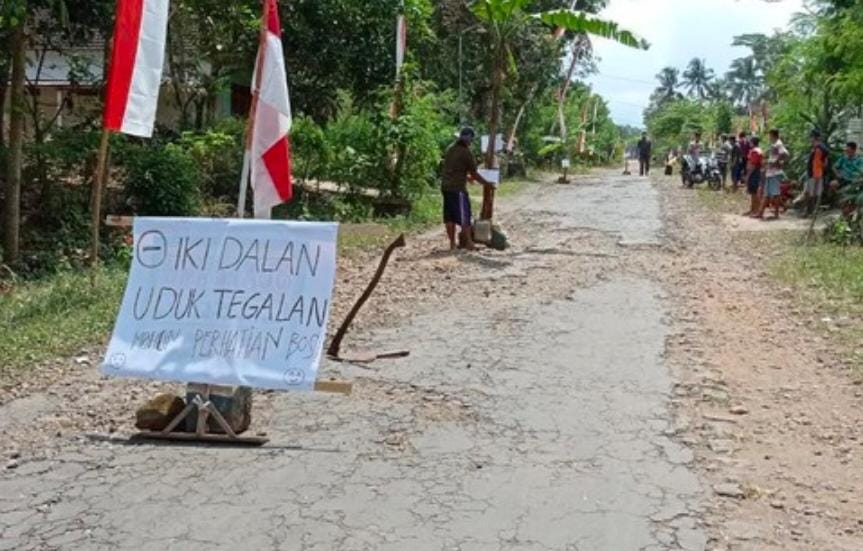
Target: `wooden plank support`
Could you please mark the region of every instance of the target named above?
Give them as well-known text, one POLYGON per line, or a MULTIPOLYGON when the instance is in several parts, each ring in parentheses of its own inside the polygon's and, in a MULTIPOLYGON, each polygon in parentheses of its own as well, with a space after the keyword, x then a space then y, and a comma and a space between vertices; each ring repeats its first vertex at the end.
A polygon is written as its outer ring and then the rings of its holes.
POLYGON ((352 391, 352 383, 333 380, 318 380, 314 386, 314 390, 317 392, 329 393, 346 395, 351 395, 352 391))
POLYGON ((131 228, 133 225, 134 217, 129 216, 107 215, 105 222, 106 226, 110 227, 121 228, 131 228))
POLYGON ((208 433, 201 435, 193 433, 186 433, 174 432, 166 434, 161 432, 141 432, 132 436, 132 440, 158 440, 165 441, 196 442, 245 446, 262 446, 269 442, 268 438, 233 436, 208 433))

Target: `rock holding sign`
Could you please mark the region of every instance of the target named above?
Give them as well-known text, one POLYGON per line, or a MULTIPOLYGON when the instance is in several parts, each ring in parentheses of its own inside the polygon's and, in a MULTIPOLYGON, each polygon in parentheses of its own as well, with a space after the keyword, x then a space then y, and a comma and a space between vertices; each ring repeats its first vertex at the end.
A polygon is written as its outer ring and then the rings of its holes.
POLYGON ((315 382, 326 330, 335 272, 337 224, 280 221, 137 218, 134 225, 135 247, 131 271, 118 320, 102 368, 105 375, 281 390, 311 390, 315 382))

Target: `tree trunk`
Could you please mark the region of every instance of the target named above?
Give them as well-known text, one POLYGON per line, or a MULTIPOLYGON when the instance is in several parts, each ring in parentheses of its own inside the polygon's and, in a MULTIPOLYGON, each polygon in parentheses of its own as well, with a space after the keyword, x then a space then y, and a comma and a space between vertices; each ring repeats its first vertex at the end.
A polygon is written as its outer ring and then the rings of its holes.
MULTIPOLYGON (((0 54, 0 78, 0 148, 5 144, 5 109, 7 93, 9 77, 9 52, 7 51, 0 54)), ((8 42, 4 45, 9 46, 8 42)))
POLYGON ((521 105, 509 134, 507 142, 507 150, 511 153, 514 149, 514 144, 516 135, 522 119, 528 106, 532 100, 537 90, 537 86, 534 84, 525 102, 521 105))
MULTIPOLYGON (((406 153, 406 147, 404 143, 399 143, 390 153, 389 166, 390 192, 393 197, 401 197, 401 182, 406 153)), ((404 73, 398 75, 394 91, 393 99, 390 108, 390 117, 395 122, 401 116, 404 109, 404 96, 405 92, 404 81, 404 73)))
POLYGON ((572 59, 565 79, 562 83, 559 92, 558 114, 561 136, 561 144, 564 150, 564 155, 567 155, 568 130, 566 125, 565 116, 565 110, 566 100, 571 81, 579 59, 580 49, 575 41, 572 50, 572 59))
POLYGON ((12 30, 10 41, 10 48, 12 60, 12 72, 11 77, 9 149, 5 195, 3 247, 5 264, 13 264, 17 262, 20 250, 20 210, 23 155, 25 92, 24 88, 25 78, 25 40, 23 22, 18 27, 12 30))
MULTIPOLYGON (((503 49, 499 47, 495 60, 492 78, 492 93, 490 118, 488 131, 489 133, 489 142, 485 157, 485 165, 487 169, 494 169, 496 145, 496 136, 500 121, 500 100, 501 90, 503 83, 503 49)), ((493 187, 489 186, 483 186, 483 199, 480 220, 492 220, 494 212, 494 203, 495 191, 493 187)))

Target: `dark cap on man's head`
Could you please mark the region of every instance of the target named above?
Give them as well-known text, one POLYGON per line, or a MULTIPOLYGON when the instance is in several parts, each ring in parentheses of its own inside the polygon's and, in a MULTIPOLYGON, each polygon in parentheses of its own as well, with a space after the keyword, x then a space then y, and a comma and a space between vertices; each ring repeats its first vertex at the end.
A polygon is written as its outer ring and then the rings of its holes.
POLYGON ((461 139, 471 139, 475 138, 475 132, 473 128, 469 127, 465 127, 460 130, 459 137, 461 139))
POLYGON ((820 139, 822 136, 820 131, 816 129, 813 129, 810 134, 810 138, 815 139, 820 139))

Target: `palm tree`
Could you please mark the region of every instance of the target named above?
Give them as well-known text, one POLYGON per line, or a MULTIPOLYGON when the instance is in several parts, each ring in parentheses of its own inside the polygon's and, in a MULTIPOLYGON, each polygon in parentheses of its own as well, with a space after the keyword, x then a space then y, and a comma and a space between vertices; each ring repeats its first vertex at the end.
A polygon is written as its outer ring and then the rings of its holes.
MULTIPOLYGON (((650 45, 631 32, 620 28, 616 23, 600 19, 584 11, 569 9, 561 9, 529 14, 526 10, 531 0, 476 0, 471 6, 471 10, 480 21, 491 40, 490 49, 492 57, 491 92, 491 108, 488 127, 489 143, 486 155, 486 167, 493 167, 496 147, 495 138, 500 122, 500 106, 507 76, 513 76, 517 71, 517 64, 513 49, 512 43, 517 34, 524 32, 532 20, 538 20, 547 25, 568 31, 604 37, 633 48, 647 49, 650 45)), ((494 190, 487 187, 484 191, 481 219, 488 220, 493 217, 494 190)))
POLYGON ((763 79, 757 67, 754 56, 735 59, 732 63, 731 67, 726 76, 731 94, 732 99, 740 107, 747 109, 754 103, 758 101, 763 93, 763 79))
POLYGON ((683 73, 683 83, 690 95, 703 100, 711 96, 712 92, 711 84, 715 77, 714 71, 706 67, 706 63, 703 59, 697 58, 693 58, 689 63, 686 70, 683 73))
POLYGON ((656 96, 660 102, 668 101, 679 98, 681 95, 678 89, 681 85, 680 78, 680 72, 677 68, 671 67, 664 67, 656 77, 660 84, 655 91, 656 96))

